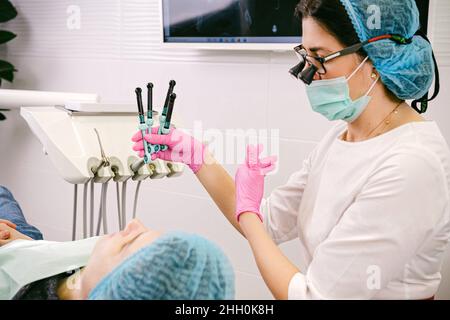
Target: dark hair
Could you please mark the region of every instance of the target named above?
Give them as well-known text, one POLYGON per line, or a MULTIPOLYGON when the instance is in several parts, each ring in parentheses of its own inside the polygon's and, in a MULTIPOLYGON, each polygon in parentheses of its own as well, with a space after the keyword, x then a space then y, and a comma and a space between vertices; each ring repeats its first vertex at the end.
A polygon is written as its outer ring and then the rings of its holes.
MULTIPOLYGON (((353 45, 360 42, 360 41, 352 23, 345 9, 340 0, 301 0, 295 10, 297 17, 302 18, 311 17, 320 24, 328 31, 335 36, 336 39, 345 47, 353 45)), ((362 48, 358 53, 362 57, 368 56, 362 48)))

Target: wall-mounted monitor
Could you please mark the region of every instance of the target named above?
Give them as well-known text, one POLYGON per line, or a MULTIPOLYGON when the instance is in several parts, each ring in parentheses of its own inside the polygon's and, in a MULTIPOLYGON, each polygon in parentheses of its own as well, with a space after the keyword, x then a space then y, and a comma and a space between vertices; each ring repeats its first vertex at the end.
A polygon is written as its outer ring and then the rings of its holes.
MULTIPOLYGON (((301 43, 301 22, 295 15, 295 8, 300 0, 160 0, 162 21, 162 41, 165 46, 175 47, 212 49, 261 50, 290 50, 296 45, 301 43)), ((421 24, 424 32, 427 28, 428 18, 429 0, 416 0, 421 16, 421 24)))
POLYGON ((163 43, 171 46, 192 47, 214 49, 236 49, 289 50, 301 42, 301 23, 294 13, 299 0, 161 0, 163 32, 163 43))

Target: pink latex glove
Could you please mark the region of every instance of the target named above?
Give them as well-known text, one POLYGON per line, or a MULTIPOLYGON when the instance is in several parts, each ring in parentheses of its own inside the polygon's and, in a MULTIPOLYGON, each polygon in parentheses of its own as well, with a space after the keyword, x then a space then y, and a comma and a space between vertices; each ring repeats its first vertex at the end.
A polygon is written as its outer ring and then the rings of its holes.
POLYGON ((247 156, 244 164, 240 165, 236 173, 235 179, 236 193, 236 217, 239 222, 240 215, 246 212, 251 212, 257 214, 259 218, 263 221, 260 211, 260 207, 264 192, 264 178, 270 171, 274 170, 277 159, 276 155, 260 159, 260 155, 263 150, 263 145, 254 146, 250 145, 247 148, 247 156))
MULTIPOLYGON (((168 135, 162 135, 158 134, 158 127, 153 127, 150 134, 146 135, 144 139, 151 144, 168 145, 168 150, 158 152, 152 155, 152 160, 159 159, 175 162, 180 162, 186 164, 194 173, 198 172, 204 163, 204 156, 206 148, 203 144, 187 134, 178 129, 173 128, 172 127, 168 135)), ((144 149, 141 132, 138 132, 131 138, 134 143, 133 150, 138 152, 139 157, 144 157, 144 149)))

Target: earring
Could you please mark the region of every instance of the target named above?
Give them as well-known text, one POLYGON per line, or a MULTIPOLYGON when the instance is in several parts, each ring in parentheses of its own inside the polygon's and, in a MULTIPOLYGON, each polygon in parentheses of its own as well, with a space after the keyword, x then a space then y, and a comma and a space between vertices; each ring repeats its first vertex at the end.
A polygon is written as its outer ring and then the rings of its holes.
POLYGON ((374 72, 372 72, 371 77, 371 78, 375 80, 377 78, 377 74, 374 72))

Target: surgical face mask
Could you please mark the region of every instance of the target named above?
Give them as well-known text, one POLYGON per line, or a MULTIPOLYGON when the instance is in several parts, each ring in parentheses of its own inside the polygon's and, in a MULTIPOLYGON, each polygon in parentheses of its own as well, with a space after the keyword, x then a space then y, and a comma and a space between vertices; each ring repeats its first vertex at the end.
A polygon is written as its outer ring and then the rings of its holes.
POLYGON ((362 67, 368 59, 368 56, 348 78, 342 77, 326 80, 319 80, 313 81, 310 86, 306 86, 306 91, 313 110, 323 115, 330 121, 337 120, 343 120, 350 123, 357 119, 367 106, 371 100, 370 93, 379 79, 379 76, 371 86, 365 95, 354 101, 350 98, 350 90, 348 82, 362 67))

